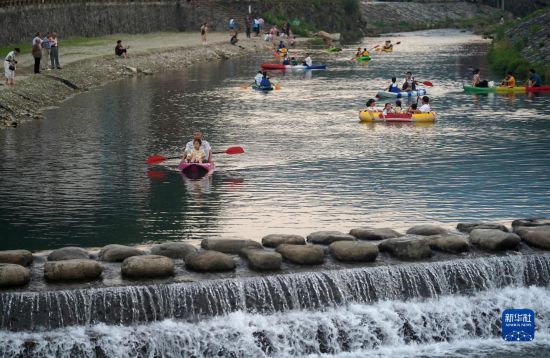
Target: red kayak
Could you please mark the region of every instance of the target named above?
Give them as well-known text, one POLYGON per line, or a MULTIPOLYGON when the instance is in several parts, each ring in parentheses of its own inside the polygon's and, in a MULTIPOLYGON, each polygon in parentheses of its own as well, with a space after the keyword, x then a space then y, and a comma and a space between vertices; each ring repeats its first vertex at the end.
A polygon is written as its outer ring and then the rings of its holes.
POLYGON ((525 87, 525 91, 528 92, 549 92, 550 90, 550 86, 540 86, 538 87, 525 87))
POLYGON ((180 171, 190 179, 196 179, 201 178, 208 174, 211 174, 214 170, 215 167, 213 162, 203 163, 190 163, 182 161, 178 167, 180 171))

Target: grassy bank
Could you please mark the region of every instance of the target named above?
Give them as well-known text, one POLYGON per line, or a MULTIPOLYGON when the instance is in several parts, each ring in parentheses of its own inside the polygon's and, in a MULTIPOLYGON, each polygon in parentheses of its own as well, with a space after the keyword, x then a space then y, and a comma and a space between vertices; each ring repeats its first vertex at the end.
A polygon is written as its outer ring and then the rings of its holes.
POLYGON ((550 59, 547 40, 549 32, 547 22, 550 17, 550 7, 536 11, 522 19, 512 21, 508 21, 496 27, 493 32, 494 37, 494 41, 488 53, 488 60, 492 70, 497 73, 503 75, 509 71, 514 72, 520 80, 527 77, 527 73, 530 68, 534 68, 546 81, 550 80, 550 67, 549 63, 550 59))

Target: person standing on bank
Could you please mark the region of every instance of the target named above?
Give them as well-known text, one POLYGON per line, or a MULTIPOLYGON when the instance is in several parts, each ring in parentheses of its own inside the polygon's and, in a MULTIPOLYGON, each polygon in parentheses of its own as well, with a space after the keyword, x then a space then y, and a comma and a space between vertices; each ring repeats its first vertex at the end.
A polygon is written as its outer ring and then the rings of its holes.
POLYGON ((32 55, 34 59, 34 74, 39 74, 40 72, 40 65, 42 54, 42 40, 38 37, 36 37, 34 43, 32 47, 32 55))
MULTIPOLYGON (((51 47, 49 37, 50 39, 50 32, 47 32, 46 36, 42 39, 42 42, 43 56, 45 59, 46 65, 48 62, 49 57, 50 59, 50 53, 51 47)), ((51 68, 47 65, 44 67, 49 70, 51 68)))
POLYGON ((52 32, 49 38, 50 46, 50 55, 51 65, 52 69, 56 68, 58 69, 62 69, 62 68, 59 62, 59 47, 58 36, 56 32, 52 32))
POLYGON ((9 52, 5 58, 4 65, 6 81, 6 86, 14 85, 15 83, 15 74, 17 61, 16 60, 17 55, 21 53, 19 48, 15 48, 10 52, 9 52))
POLYGON ((204 22, 200 29, 201 33, 202 44, 205 45, 207 45, 207 40, 208 26, 206 22, 204 22))

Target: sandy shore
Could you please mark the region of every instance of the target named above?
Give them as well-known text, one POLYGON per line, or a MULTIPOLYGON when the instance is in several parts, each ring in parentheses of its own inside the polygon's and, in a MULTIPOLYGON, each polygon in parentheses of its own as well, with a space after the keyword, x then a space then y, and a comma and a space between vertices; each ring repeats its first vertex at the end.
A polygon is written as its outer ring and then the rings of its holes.
MULTIPOLYGON (((19 64, 15 87, 0 86, 0 127, 15 126, 24 119, 42 119, 42 109, 59 105, 62 101, 75 94, 118 79, 171 70, 179 70, 198 62, 226 59, 266 50, 269 46, 259 38, 247 39, 243 37, 236 47, 230 44, 228 33, 212 33, 208 35, 208 44, 203 46, 199 33, 154 33, 152 34, 126 35, 112 35, 90 40, 85 45, 65 47, 60 42, 60 60, 63 70, 45 70, 39 75, 32 74, 33 60, 31 54, 22 54, 18 60, 19 64), (113 54, 117 39, 123 40, 124 45, 129 46, 130 59, 120 59, 113 54)), ((45 57, 43 63, 45 68, 45 57)))

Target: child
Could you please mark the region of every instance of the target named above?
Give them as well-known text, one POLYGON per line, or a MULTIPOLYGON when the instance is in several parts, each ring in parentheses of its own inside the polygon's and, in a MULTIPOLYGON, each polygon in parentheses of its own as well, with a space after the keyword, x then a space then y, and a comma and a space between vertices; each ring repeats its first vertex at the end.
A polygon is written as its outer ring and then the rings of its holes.
POLYGON ((395 106, 394 108, 394 112, 397 114, 401 114, 402 112, 402 104, 401 100, 396 100, 395 106))
POLYGON ((186 161, 192 163, 203 163, 206 157, 205 152, 201 149, 202 141, 199 139, 195 139, 193 142, 193 146, 194 148, 192 152, 187 155, 186 161))
POLYGON ((514 76, 513 73, 514 72, 508 72, 506 76, 502 82, 501 83, 502 86, 506 86, 510 88, 514 88, 515 86, 516 81, 514 76))
POLYGON ((415 103, 411 104, 407 111, 407 115, 408 114, 420 113, 421 112, 417 109, 417 105, 418 104, 415 103))
POLYGON ((399 93, 400 91, 400 90, 396 82, 396 77, 392 77, 392 82, 389 87, 388 90, 390 92, 395 93, 399 93))
POLYGON ((382 114, 384 117, 388 115, 389 114, 394 113, 394 111, 392 107, 391 103, 386 103, 382 112, 382 114))
POLYGON ((422 105, 419 110, 419 113, 427 113, 431 112, 431 108, 429 104, 429 100, 430 101, 428 96, 423 96, 422 99, 422 105))
POLYGON ((375 112, 379 111, 377 107, 376 109, 376 100, 374 99, 369 99, 366 104, 367 108, 365 109, 370 112, 375 112))

